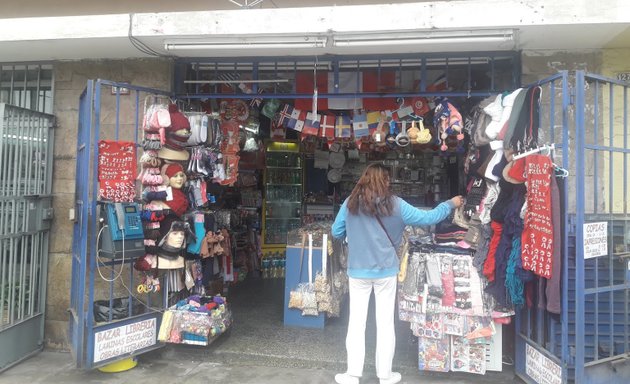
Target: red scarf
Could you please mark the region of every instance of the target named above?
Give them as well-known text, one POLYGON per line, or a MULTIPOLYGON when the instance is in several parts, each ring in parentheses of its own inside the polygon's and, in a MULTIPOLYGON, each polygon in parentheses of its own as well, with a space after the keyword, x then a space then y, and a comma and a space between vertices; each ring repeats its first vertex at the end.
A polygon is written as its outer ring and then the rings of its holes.
POLYGON ((496 261, 495 257, 496 253, 501 237, 503 228, 503 224, 495 221, 491 221, 491 227, 493 231, 493 236, 489 245, 489 249, 488 254, 483 266, 483 273, 490 282, 494 281, 495 277, 495 273, 496 261))
POLYGON ((551 175, 553 171, 553 165, 549 156, 536 154, 528 156, 525 169, 527 177, 527 210, 524 220, 524 227, 522 235, 522 257, 523 269, 532 271, 536 274, 549 279, 552 275, 553 233, 551 202, 551 175))

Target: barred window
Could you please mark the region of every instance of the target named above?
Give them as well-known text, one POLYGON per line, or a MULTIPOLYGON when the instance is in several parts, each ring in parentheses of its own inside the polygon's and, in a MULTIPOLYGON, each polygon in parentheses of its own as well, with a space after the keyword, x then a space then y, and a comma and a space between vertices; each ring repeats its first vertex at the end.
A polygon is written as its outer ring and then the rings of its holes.
POLYGON ((52 114, 53 110, 53 68, 52 64, 2 64, 0 67, 0 103, 5 103, 24 108, 41 112, 52 114))

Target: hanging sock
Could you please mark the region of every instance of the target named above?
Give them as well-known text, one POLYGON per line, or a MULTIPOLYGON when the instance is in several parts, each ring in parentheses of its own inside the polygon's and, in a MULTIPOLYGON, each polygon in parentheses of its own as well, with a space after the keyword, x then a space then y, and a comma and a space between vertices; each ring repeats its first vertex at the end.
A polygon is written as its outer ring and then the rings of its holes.
POLYGON ((524 284, 517 273, 518 263, 521 258, 521 242, 520 233, 518 233, 513 237, 512 248, 508 261, 506 272, 506 278, 505 285, 512 303, 517 307, 521 307, 525 304, 524 289, 524 284))
POLYGON ((194 230, 196 238, 196 241, 189 244, 187 250, 190 253, 198 255, 200 253, 201 245, 206 233, 205 229, 204 220, 204 215, 198 213, 194 215, 194 230))

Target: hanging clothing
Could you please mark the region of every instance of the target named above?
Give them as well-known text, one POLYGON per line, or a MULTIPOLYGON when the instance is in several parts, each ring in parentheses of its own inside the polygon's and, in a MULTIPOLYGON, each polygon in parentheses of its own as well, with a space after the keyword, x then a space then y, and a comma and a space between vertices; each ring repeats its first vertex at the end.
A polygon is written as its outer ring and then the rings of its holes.
POLYGON ((482 272, 484 264, 487 258, 490 242, 493 235, 492 225, 488 223, 481 225, 481 235, 478 242, 477 246, 476 251, 473 257, 473 266, 480 272, 482 272))
POLYGON ((509 148, 513 149, 516 151, 521 151, 526 148, 537 145, 539 124, 540 103, 541 87, 536 86, 528 89, 526 94, 524 103, 516 122, 512 137, 510 138, 509 148))
POLYGON ((524 226, 522 238, 522 259, 524 268, 548 279, 553 276, 552 261, 554 230, 551 215, 551 175, 553 171, 553 166, 549 156, 537 154, 526 156, 527 162, 526 166, 527 182, 527 211, 525 215, 524 226))
POLYGON ((541 278, 539 282, 539 295, 540 299, 539 307, 555 314, 561 314, 561 293, 560 289, 561 279, 562 257, 562 234, 564 230, 562 218, 564 212, 564 208, 560 199, 560 186, 564 189, 563 180, 552 176, 551 181, 551 198, 552 220, 554 229, 559 228, 561 230, 554 230, 553 243, 552 266, 553 273, 550 279, 541 278))
POLYGON ((510 203, 515 185, 504 180, 505 179, 500 179, 498 182, 500 189, 497 199, 492 208, 490 213, 491 223, 493 234, 489 247, 488 254, 484 263, 483 272, 486 277, 490 282, 494 281, 495 275, 495 256, 501 238, 501 234, 503 230, 503 224, 507 210, 507 208, 510 203))
MULTIPOLYGON (((513 240, 515 236, 521 236, 522 221, 520 217, 520 211, 525 199, 526 188, 524 184, 511 184, 513 187, 509 202, 505 209, 504 221, 500 239, 494 256, 495 260, 495 269, 494 280, 487 285, 486 292, 492 295, 500 306, 505 307, 511 306, 511 301, 507 295, 506 284, 508 260, 512 251, 513 240)), ((506 187, 501 190, 507 190, 506 187)))

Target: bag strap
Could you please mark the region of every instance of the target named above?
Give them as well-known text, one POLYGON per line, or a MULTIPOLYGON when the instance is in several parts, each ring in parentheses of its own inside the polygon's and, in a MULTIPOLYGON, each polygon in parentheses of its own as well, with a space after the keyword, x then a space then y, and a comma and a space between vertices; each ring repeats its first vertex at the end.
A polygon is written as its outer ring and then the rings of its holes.
POLYGON ((301 249, 300 260, 300 265, 298 277, 298 284, 301 282, 302 270, 304 254, 305 250, 306 238, 306 234, 303 234, 302 239, 301 249))
POLYGON ((393 242, 382 222, 379 216, 376 216, 376 218, 378 221, 380 225, 384 231, 392 246, 396 249, 396 247, 393 242))

